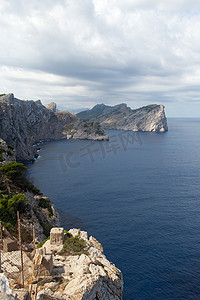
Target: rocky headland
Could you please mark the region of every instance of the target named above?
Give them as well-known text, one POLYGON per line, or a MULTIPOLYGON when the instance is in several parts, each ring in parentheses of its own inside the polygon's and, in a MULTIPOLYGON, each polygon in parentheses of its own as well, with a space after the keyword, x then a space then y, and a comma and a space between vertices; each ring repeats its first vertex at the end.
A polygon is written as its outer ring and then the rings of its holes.
POLYGON ((105 129, 114 129, 136 131, 144 131, 159 132, 163 132, 168 130, 167 121, 163 105, 159 105, 155 104, 145 106, 138 109, 132 109, 123 103, 115 106, 108 106, 103 104, 99 104, 95 106, 90 110, 84 111, 77 114, 77 117, 83 120, 93 122, 99 122, 101 126, 105 129))
POLYGON ((56 112, 56 105, 52 102, 48 107, 43 106, 40 100, 36 101, 23 101, 15 98, 13 94, 8 94, 6 95, 0 95, 0 138, 6 141, 6 143, 14 147, 16 151, 16 158, 20 161, 28 161, 33 160, 37 155, 37 148, 33 146, 42 140, 47 140, 69 138, 79 138, 99 140, 107 140, 108 137, 103 129, 94 123, 81 121, 75 116, 66 111, 67 112, 56 112))

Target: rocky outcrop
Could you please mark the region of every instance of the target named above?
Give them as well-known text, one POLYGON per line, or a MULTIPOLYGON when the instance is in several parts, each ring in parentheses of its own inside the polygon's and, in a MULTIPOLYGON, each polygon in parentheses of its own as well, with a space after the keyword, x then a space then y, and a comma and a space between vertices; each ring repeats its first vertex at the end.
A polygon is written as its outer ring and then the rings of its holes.
POLYGON ((98 123, 94 122, 91 122, 76 120, 76 122, 74 122, 72 130, 67 128, 65 132, 68 139, 70 138, 77 139, 84 139, 100 141, 103 140, 109 140, 109 138, 108 136, 98 123))
POLYGON ((15 298, 9 284, 8 278, 2 273, 1 275, 0 273, 0 299, 9 300, 14 300, 15 298))
POLYGON ((48 104, 47 103, 46 108, 54 112, 58 111, 57 110, 57 106, 55 102, 52 102, 48 104))
MULTIPOLYGON (((75 133, 79 133, 79 128, 77 123, 78 118, 67 112, 55 112, 56 108, 54 103, 50 105, 49 109, 42 105, 41 101, 23 101, 15 98, 13 94, 0 95, 0 138, 4 139, 7 143, 16 149, 16 156, 17 160, 26 161, 33 160, 37 155, 37 148, 32 146, 42 140, 57 139, 66 138, 69 130, 73 129, 75 123, 75 133)), ((90 138, 92 137, 85 132, 84 138, 90 138)), ((93 136, 100 136, 97 131, 93 136)), ((82 127, 80 126, 80 135, 82 131, 82 127)), ((70 133, 72 138, 74 135, 70 133)), ((104 136, 106 134, 102 131, 104 136)), ((102 137, 99 137, 100 140, 102 137)))
POLYGON ((47 241, 43 246, 45 249, 46 253, 54 253, 53 258, 53 264, 52 277, 58 279, 63 284, 58 284, 58 281, 54 280, 44 284, 43 288, 41 287, 36 300, 49 299, 88 300, 100 299, 113 300, 122 300, 123 284, 123 279, 121 271, 115 267, 115 265, 109 261, 103 253, 103 249, 100 243, 93 237, 88 238, 87 232, 76 229, 68 230, 74 237, 78 235, 87 243, 87 254, 76 255, 72 256, 64 256, 59 254, 55 254, 55 248, 58 252, 58 246, 54 248, 50 245, 50 241, 47 241), (94 242, 97 246, 96 248, 94 242))
POLYGON ((165 114, 163 105, 150 105, 142 107, 138 109, 133 110, 125 104, 122 104, 111 107, 112 106, 107 106, 103 104, 100 104, 87 111, 78 113, 77 115, 80 119, 85 120, 95 121, 100 123, 104 129, 116 129, 123 130, 140 131, 163 132, 168 130, 167 121, 165 114))

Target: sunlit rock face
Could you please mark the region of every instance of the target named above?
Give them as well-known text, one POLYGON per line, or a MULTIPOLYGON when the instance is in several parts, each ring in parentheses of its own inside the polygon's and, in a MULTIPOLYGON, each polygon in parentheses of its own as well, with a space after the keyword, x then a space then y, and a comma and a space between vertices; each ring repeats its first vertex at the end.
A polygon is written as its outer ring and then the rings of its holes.
POLYGON ((145 106, 138 109, 133 110, 124 103, 114 106, 108 106, 103 104, 97 105, 90 110, 84 111, 77 114, 77 118, 78 117, 83 120, 97 121, 101 124, 104 129, 117 129, 121 130, 142 131, 163 132, 168 130, 167 121, 163 105, 158 105, 154 104, 145 106))

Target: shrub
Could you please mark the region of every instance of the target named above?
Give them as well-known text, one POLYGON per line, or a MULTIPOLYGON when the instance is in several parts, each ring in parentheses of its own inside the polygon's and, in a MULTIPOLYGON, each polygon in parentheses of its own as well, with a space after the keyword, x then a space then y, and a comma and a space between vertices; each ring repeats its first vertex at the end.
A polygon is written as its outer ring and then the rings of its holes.
POLYGON ((68 234, 67 235, 67 239, 68 238, 72 237, 72 234, 69 232, 65 230, 64 229, 64 233, 68 234))
POLYGON ((7 155, 12 156, 14 154, 9 150, 6 151, 7 155))
POLYGON ((2 148, 0 148, 0 154, 7 152, 2 148))
POLYGON ((88 252, 85 250, 86 246, 86 242, 78 236, 74 236, 76 237, 71 237, 67 238, 67 239, 64 244, 62 249, 59 254, 66 255, 80 255, 84 253, 86 254, 88 252))
POLYGON ((0 168, 0 173, 5 177, 6 177, 15 183, 16 185, 24 190, 29 190, 36 194, 40 194, 40 190, 33 185, 27 178, 25 175, 25 170, 27 169, 22 163, 18 163, 14 161, 15 162, 10 162, 4 165, 0 168))
POLYGON ((8 145, 8 149, 9 149, 13 151, 14 149, 14 147, 10 145, 8 145))
POLYGON ((23 173, 26 169, 26 168, 22 163, 18 163, 14 161, 15 162, 10 162, 4 165, 0 168, 1 173, 2 173, 8 177, 12 180, 15 181, 17 177, 18 179, 22 177, 23 173))
POLYGON ((18 194, 10 197, 8 196, 0 197, 0 219, 4 222, 9 223, 13 225, 16 223, 17 217, 17 212, 18 210, 21 214, 22 213, 26 210, 27 204, 27 200, 24 194, 18 194))

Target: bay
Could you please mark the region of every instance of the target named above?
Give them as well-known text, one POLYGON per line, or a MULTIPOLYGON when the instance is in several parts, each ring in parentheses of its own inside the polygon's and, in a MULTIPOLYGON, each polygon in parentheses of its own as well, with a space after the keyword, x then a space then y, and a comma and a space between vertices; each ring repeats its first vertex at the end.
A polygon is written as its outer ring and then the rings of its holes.
POLYGON ((124 278, 124 299, 130 300, 135 299, 174 299, 200 299, 200 171, 200 119, 168 119, 169 131, 165 133, 108 131, 110 142, 97 142, 82 140, 61 140, 41 144, 40 156, 33 165, 28 165, 28 174, 40 190, 52 199, 57 209, 61 212, 62 224, 66 229, 73 227, 79 227, 86 230, 103 244, 105 255, 122 271, 124 278))

